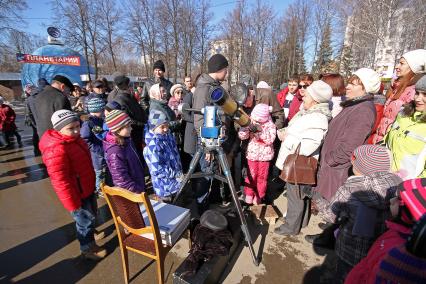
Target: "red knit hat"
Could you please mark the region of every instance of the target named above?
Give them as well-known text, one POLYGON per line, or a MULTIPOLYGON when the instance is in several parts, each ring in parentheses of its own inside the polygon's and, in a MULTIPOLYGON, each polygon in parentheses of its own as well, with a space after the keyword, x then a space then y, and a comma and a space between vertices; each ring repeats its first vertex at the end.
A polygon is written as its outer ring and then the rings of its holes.
POLYGON ((390 172, 391 168, 391 153, 386 147, 377 145, 361 145, 355 149, 353 154, 352 161, 353 165, 361 174, 365 175, 369 175, 378 172, 390 172))
POLYGON ((419 220, 422 215, 426 213, 426 178, 418 178, 404 181, 399 187, 399 193, 400 197, 404 204, 410 211, 415 220, 419 220))

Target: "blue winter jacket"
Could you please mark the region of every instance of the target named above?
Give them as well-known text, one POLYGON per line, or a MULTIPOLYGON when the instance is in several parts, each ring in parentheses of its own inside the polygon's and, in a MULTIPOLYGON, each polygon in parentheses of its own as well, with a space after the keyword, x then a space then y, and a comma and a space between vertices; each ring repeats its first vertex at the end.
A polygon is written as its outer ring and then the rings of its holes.
POLYGON ((160 135, 154 133, 146 127, 145 132, 145 140, 146 146, 143 151, 143 154, 149 169, 151 175, 153 187, 157 196, 161 197, 165 197, 175 193, 179 190, 181 184, 180 179, 182 175, 182 168, 178 150, 174 136, 169 132, 165 135, 160 135))
POLYGON ((106 165, 104 157, 103 143, 92 130, 94 126, 98 126, 102 128, 104 123, 102 118, 95 117, 90 115, 87 121, 84 121, 81 127, 80 133, 81 137, 85 140, 89 148, 91 154, 92 162, 93 166, 95 170, 101 170, 106 165))

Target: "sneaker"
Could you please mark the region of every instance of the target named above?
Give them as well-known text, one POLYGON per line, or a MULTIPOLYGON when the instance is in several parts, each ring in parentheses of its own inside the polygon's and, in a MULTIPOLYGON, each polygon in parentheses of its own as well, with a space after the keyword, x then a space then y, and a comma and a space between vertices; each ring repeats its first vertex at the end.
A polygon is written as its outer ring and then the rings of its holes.
POLYGON ((103 239, 105 236, 105 232, 103 231, 96 231, 95 229, 94 238, 96 241, 103 239))
POLYGON ((103 259, 107 254, 107 253, 106 249, 103 248, 96 245, 93 245, 92 248, 87 251, 81 253, 82 257, 86 259, 95 260, 95 261, 103 259))
POLYGON ((253 204, 253 196, 251 195, 246 195, 245 200, 246 203, 249 204, 253 204))

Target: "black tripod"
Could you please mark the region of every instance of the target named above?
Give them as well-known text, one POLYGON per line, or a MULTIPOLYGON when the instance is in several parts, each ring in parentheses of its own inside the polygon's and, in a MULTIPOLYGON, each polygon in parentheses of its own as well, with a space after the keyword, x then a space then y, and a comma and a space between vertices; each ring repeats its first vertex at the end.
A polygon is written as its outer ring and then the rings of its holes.
POLYGON ((182 190, 190 179, 193 178, 212 177, 220 181, 228 183, 234 204, 237 210, 241 223, 241 228, 244 235, 250 251, 254 263, 257 267, 259 264, 259 260, 256 256, 254 251, 253 244, 245 217, 240 203, 238 197, 233 180, 231 174, 229 165, 227 161, 226 156, 222 148, 219 144, 218 139, 207 139, 214 145, 204 145, 207 143, 202 142, 190 163, 189 170, 182 180, 181 187, 175 198, 177 200, 182 191, 182 190), (195 169, 204 153, 209 153, 213 151, 214 158, 218 160, 222 171, 223 175, 215 173, 206 173, 200 172, 194 173, 195 169))

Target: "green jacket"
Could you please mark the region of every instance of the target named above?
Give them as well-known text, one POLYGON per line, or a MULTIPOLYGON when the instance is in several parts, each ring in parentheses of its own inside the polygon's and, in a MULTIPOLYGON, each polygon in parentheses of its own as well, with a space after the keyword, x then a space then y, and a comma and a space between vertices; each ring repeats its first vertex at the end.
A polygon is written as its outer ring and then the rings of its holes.
POLYGON ((398 115, 390 130, 387 134, 384 139, 388 148, 391 150, 393 158, 392 163, 392 170, 405 180, 420 177, 426 177, 426 171, 425 167, 426 161, 426 123, 419 121, 420 112, 415 112, 413 116, 404 116, 401 114, 398 115))

